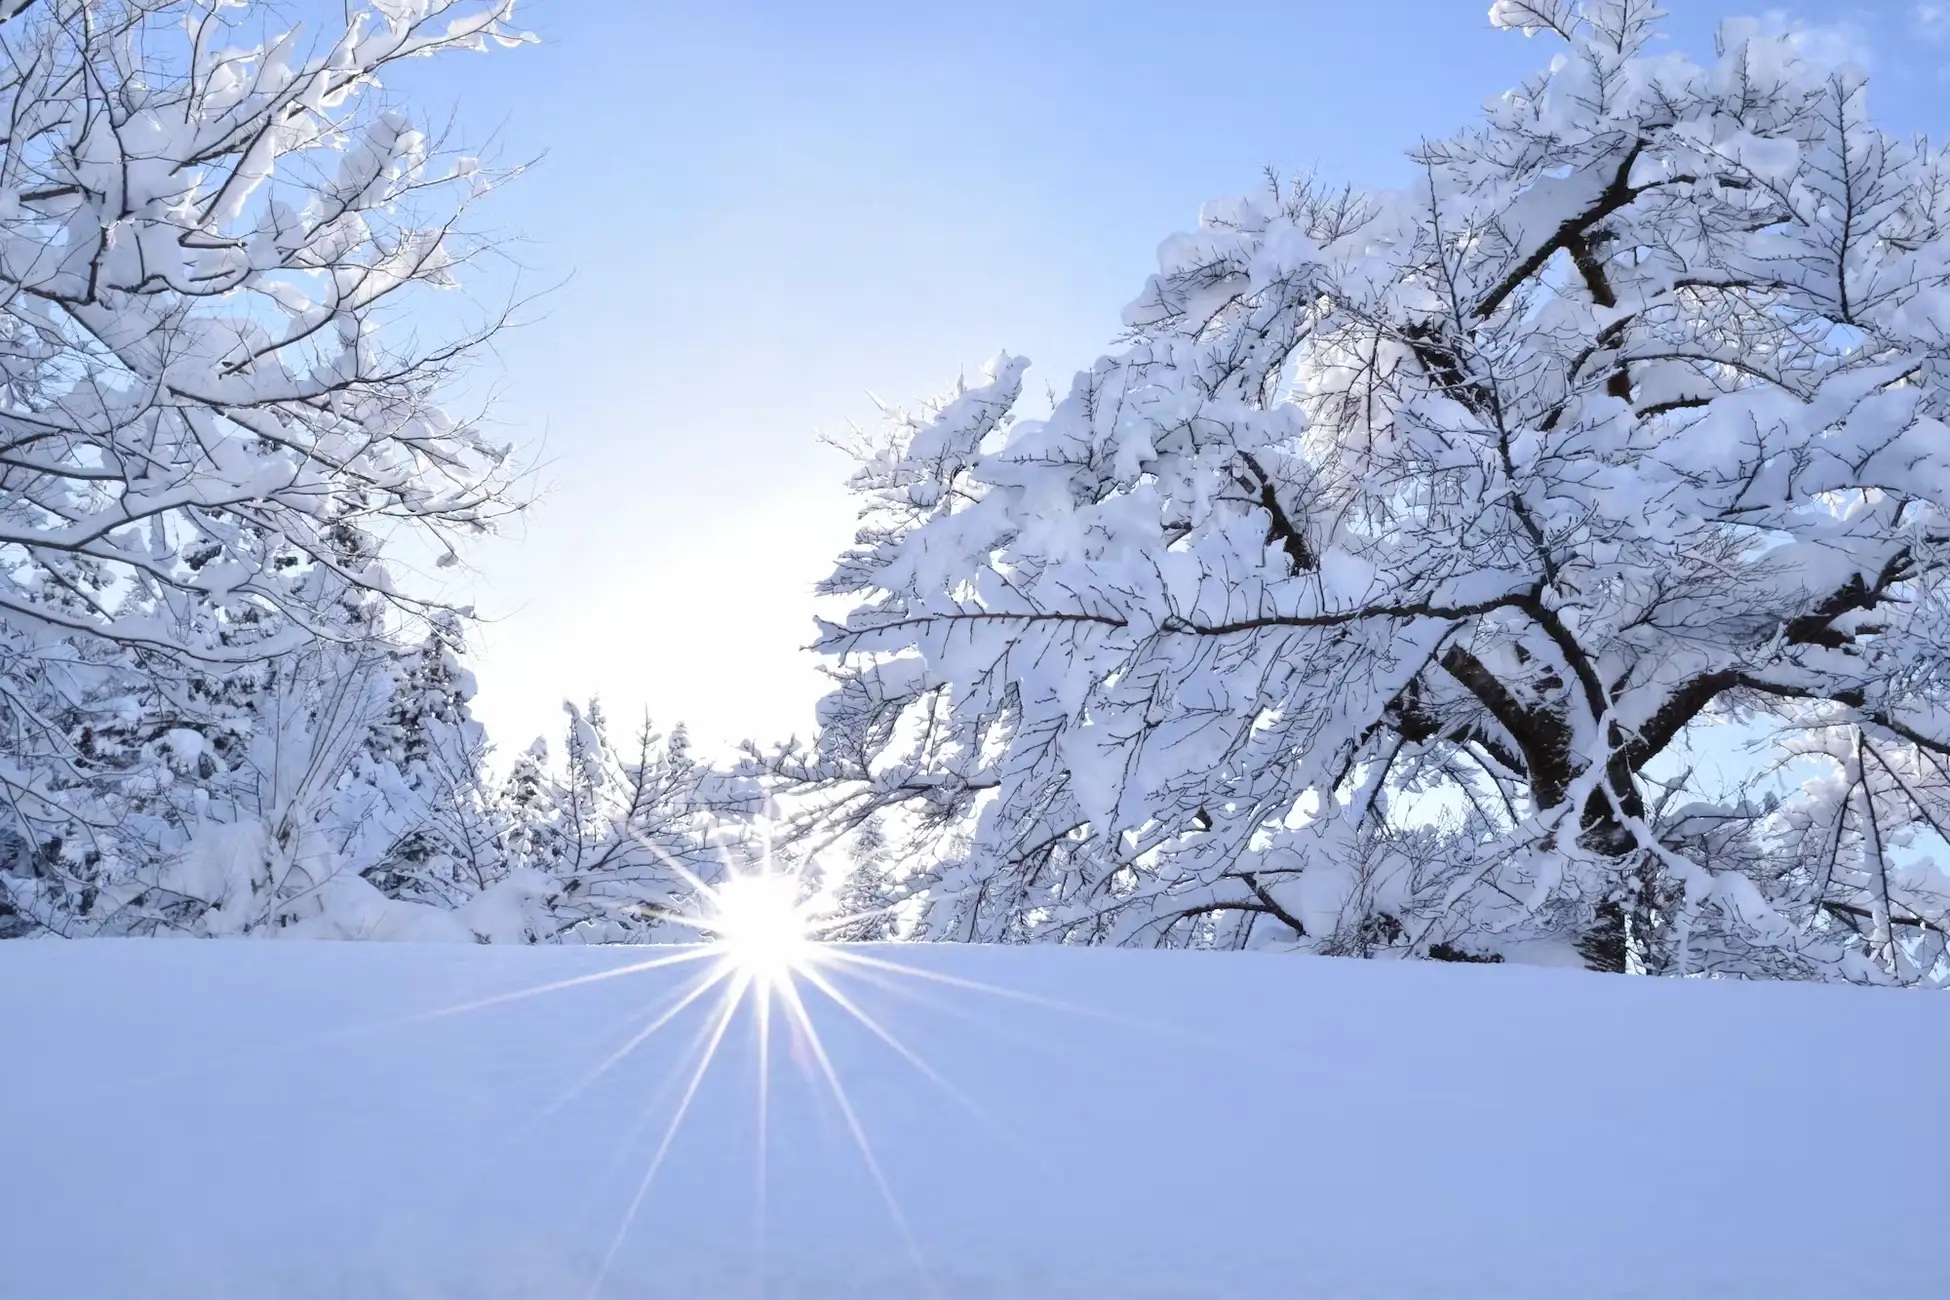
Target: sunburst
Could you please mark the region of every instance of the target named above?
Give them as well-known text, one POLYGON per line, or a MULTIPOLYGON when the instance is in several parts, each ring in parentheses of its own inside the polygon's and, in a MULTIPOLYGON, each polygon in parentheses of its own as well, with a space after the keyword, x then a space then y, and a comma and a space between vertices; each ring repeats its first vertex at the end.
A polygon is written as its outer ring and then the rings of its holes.
POLYGON ((894 1190, 875 1154, 866 1123, 843 1084, 801 992, 808 985, 869 1030, 881 1042, 964 1105, 973 1105, 918 1055, 831 982, 837 948, 822 937, 861 918, 836 914, 831 897, 799 873, 760 867, 728 870, 714 884, 666 857, 665 862, 691 886, 696 902, 692 912, 663 914, 663 918, 696 931, 704 942, 691 950, 708 963, 704 974, 674 1006, 669 1006, 575 1086, 572 1097, 615 1066, 713 987, 725 986, 678 1101, 596 1271, 588 1295, 597 1296, 633 1226, 740 1009, 749 1006, 756 1033, 757 1153, 755 1212, 761 1273, 765 1256, 767 1156, 773 1027, 782 1023, 801 1052, 795 1053, 832 1095, 850 1136, 927 1293, 935 1292, 929 1269, 894 1190))
POLYGON ((819 919, 820 903, 802 897, 803 887, 799 877, 777 871, 735 875, 710 891, 706 925, 718 935, 715 944, 720 962, 766 991, 789 982, 797 970, 811 968, 815 959, 815 930, 819 919))
MULTIPOLYGON (((955 1102, 1012 1142, 1017 1139, 837 984, 842 971, 873 982, 905 978, 1075 1011, 1084 1010, 989 984, 919 969, 854 950, 825 938, 873 914, 840 914, 831 894, 802 873, 774 868, 764 854, 756 865, 725 863, 716 881, 707 881, 647 844, 689 886, 694 904, 684 912, 664 911, 660 918, 696 932, 700 941, 612 968, 440 1009, 413 1020, 451 1015, 695 962, 698 974, 644 1013, 640 1026, 544 1109, 538 1120, 563 1108, 693 1008, 705 1003, 705 1022, 666 1086, 678 1096, 590 1281, 586 1296, 595 1300, 632 1231, 737 1018, 746 1011, 756 1034, 756 1251, 763 1295, 767 1221, 767 1171, 774 1028, 782 1025, 809 1080, 828 1092, 918 1276, 920 1294, 936 1294, 931 1271, 869 1136, 869 1120, 851 1098, 821 1037, 807 1000, 811 994, 838 1009, 955 1102)), ((641 1134, 661 1105, 650 1098, 634 1131, 641 1134)))

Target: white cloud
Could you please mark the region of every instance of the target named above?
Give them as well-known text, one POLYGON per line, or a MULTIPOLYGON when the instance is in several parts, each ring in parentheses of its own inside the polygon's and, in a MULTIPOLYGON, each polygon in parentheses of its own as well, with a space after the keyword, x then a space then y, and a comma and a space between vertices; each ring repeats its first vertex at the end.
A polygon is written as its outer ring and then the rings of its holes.
MULTIPOLYGON (((1847 21, 1828 23, 1807 22, 1779 9, 1764 11, 1759 21, 1763 29, 1787 34, 1794 47, 1813 63, 1825 66, 1853 65, 1864 70, 1871 68, 1873 62, 1871 44, 1867 31, 1858 23, 1847 21)), ((1941 8, 1950 17, 1950 2, 1935 1, 1927 7, 1941 8)))
POLYGON ((1917 32, 1926 39, 1933 41, 1942 41, 1950 38, 1950 3, 1924 2, 1915 4, 1912 11, 1913 24, 1917 32))
POLYGON ((1803 54, 1818 64, 1834 66, 1848 64, 1864 69, 1870 68, 1872 61, 1870 43, 1864 31, 1857 25, 1847 22, 1831 24, 1795 24, 1792 35, 1795 44, 1803 54))

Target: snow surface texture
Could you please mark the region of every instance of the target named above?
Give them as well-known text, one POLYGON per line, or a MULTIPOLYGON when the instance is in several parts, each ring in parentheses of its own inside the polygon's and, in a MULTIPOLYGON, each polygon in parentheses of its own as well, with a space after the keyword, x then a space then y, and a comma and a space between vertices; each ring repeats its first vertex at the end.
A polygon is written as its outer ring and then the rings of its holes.
POLYGON ((813 1019, 912 1237, 905 1242, 807 1048, 791 1049, 776 1015, 763 1205, 752 1004, 737 1015, 597 1293, 596 1277, 716 1017, 708 995, 571 1098, 562 1098, 707 967, 692 962, 433 1016, 426 1014, 668 955, 672 951, 104 941, 0 946, 0 1022, 10 1105, 0 1183, 0 1296, 55 1300, 83 1297, 985 1297, 1823 1297, 1908 1294, 1940 1270, 1950 1118, 1929 1083, 1950 1073, 1950 1012, 1940 1000, 1839 987, 1634 980, 1506 967, 1435 967, 1265 955, 928 946, 851 950, 931 977, 828 965, 834 983, 940 1075, 932 1080, 801 979, 813 1019), (1009 998, 943 979, 1016 990, 1009 998))

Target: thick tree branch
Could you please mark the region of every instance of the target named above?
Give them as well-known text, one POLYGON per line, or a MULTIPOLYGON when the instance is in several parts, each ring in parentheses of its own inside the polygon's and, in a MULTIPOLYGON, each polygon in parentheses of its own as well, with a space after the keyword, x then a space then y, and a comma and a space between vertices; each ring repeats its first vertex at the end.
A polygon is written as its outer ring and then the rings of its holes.
MULTIPOLYGON (((1778 684, 1736 668, 1698 675, 1674 691, 1624 748, 1623 758, 1631 770, 1637 772, 1661 752, 1719 696, 1737 687, 1806 697, 1812 693, 1778 684)), ((1910 549, 1904 546, 1891 556, 1872 582, 1856 574, 1805 613, 1787 621, 1781 635, 1786 644, 1838 649, 1850 643, 1852 638, 1832 626, 1844 614, 1871 609, 1890 597, 1893 588, 1914 571, 1910 549)), ((1861 693, 1844 689, 1822 696, 1855 708, 1863 704, 1861 693)), ((1878 718, 1878 724, 1900 735, 1898 724, 1878 718)), ((1922 744, 1924 738, 1912 733, 1903 737, 1922 744)))
POLYGON ((1592 227, 1625 207, 1642 194, 1655 187, 1693 179, 1683 177, 1636 187, 1629 184, 1631 170, 1648 145, 1648 141, 1642 138, 1636 141, 1620 162, 1611 180, 1592 205, 1562 222, 1554 233, 1537 247, 1477 303, 1473 315, 1479 319, 1487 319, 1524 283, 1540 270, 1558 251, 1567 250, 1592 227))
POLYGON ((1522 769, 1531 783, 1533 795, 1539 806, 1548 807, 1562 802, 1570 781, 1568 734, 1561 719, 1548 709, 1524 705, 1482 661, 1459 645, 1452 645, 1441 658, 1442 667, 1487 709, 1521 750, 1523 757, 1522 769))
POLYGON ((1317 567, 1317 561, 1300 527, 1290 518, 1279 498, 1273 479, 1251 453, 1241 452, 1240 458, 1254 476, 1260 504, 1269 516, 1269 539, 1278 541, 1289 557, 1295 573, 1310 572, 1317 567))

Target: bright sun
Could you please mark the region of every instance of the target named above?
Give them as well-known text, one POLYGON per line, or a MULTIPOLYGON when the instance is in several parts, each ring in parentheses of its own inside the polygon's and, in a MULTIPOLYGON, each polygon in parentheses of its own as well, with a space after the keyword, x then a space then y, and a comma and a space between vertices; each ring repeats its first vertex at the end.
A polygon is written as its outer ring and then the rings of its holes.
POLYGON ((912 977, 1016 997, 1008 990, 908 966, 825 940, 838 929, 881 912, 837 916, 831 884, 788 872, 725 864, 726 876, 713 885, 672 860, 669 865, 694 888, 696 908, 666 918, 698 932, 708 942, 666 946, 661 955, 455 1007, 435 1014, 450 1014, 650 970, 696 962, 705 968, 548 1110, 566 1104, 716 989, 720 994, 662 1136, 613 1235, 587 1295, 593 1300, 625 1240, 741 1007, 750 1007, 756 1034, 760 1204, 763 1192, 774 1023, 782 1023, 791 1038, 794 1061, 823 1079, 896 1226, 904 1236, 925 1281, 927 1271, 900 1206, 874 1154, 867 1132, 818 1033, 805 990, 816 992, 979 1117, 994 1122, 844 991, 835 976, 849 969, 880 982, 888 975, 912 977))
POLYGON ((800 900, 797 879, 786 874, 738 875, 714 888, 709 926, 718 936, 717 944, 731 965, 750 978, 772 983, 789 977, 794 969, 805 962, 813 946, 810 909, 800 900))

